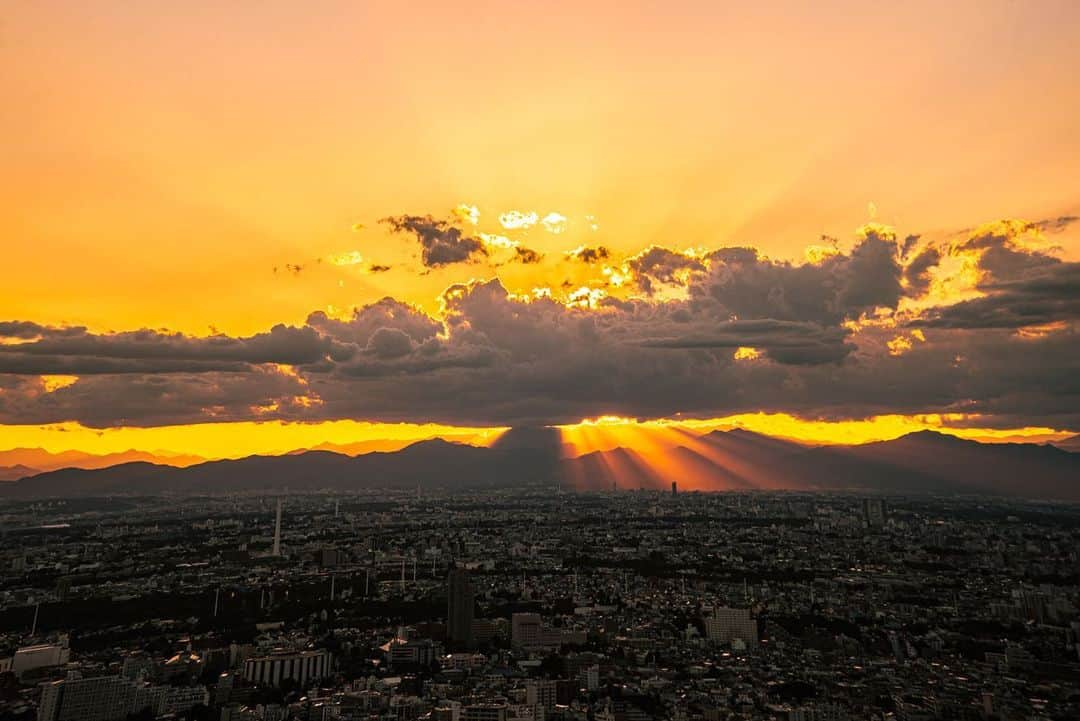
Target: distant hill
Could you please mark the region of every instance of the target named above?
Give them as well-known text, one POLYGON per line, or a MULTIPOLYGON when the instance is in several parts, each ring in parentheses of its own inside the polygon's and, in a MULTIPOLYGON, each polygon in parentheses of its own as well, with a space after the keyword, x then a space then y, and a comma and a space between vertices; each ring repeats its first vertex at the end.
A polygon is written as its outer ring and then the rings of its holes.
POLYGON ((25 465, 19 464, 12 466, 0 466, 0 482, 14 481, 24 477, 30 476, 41 472, 42 471, 25 465))
POLYGON ((188 466, 204 462, 206 459, 195 455, 131 450, 110 454, 98 455, 77 451, 66 451, 59 453, 52 453, 40 448, 16 448, 0 451, 0 467, 13 468, 24 467, 31 470, 26 475, 69 467, 89 469, 104 468, 131 462, 140 461, 175 466, 188 466))
POLYGON ((558 434, 536 429, 513 433, 488 448, 434 439, 415 443, 397 451, 365 453, 356 457, 324 451, 207 462, 184 468, 139 461, 101 469, 60 469, 3 485, 0 494, 7 497, 72 496, 129 493, 197 493, 280 489, 445 488, 511 487, 531 482, 557 483, 580 490, 647 488, 666 490, 674 480, 682 490, 743 490, 747 489, 864 490, 907 492, 975 493, 1080 500, 1080 456, 1045 444, 983 444, 932 432, 913 433, 894 440, 855 446, 812 447, 739 429, 698 435, 683 431, 671 446, 604 450, 567 459, 558 434))
POLYGON ((1074 435, 1067 438, 1052 443, 1051 445, 1066 451, 1076 453, 1080 453, 1080 435, 1074 435))

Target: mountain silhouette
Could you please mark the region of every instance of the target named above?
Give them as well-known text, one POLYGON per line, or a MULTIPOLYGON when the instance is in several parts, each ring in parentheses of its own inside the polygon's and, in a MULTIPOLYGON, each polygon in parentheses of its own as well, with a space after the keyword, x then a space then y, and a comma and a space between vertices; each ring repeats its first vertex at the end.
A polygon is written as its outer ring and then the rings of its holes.
POLYGON ((670 445, 646 449, 618 448, 569 457, 557 431, 543 428, 509 432, 489 448, 436 439, 424 440, 393 452, 373 452, 355 456, 323 451, 206 462, 182 468, 137 460, 101 469, 65 468, 3 484, 0 495, 20 498, 117 494, 200 493, 245 491, 386 488, 466 489, 548 484, 586 491, 641 488, 667 490, 674 481, 680 489, 712 491, 764 489, 853 490, 900 492, 972 493, 1080 500, 1080 456, 1046 444, 985 444, 924 430, 892 440, 853 446, 811 446, 738 429, 697 435, 683 430, 670 445))

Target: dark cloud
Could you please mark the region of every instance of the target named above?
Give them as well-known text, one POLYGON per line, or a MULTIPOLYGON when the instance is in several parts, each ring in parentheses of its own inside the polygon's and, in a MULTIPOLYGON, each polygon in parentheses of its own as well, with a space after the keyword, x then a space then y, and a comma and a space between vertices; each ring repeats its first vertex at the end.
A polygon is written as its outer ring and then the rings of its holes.
POLYGON ((522 247, 514 247, 515 253, 515 259, 524 264, 535 264, 540 262, 543 258, 543 254, 528 248, 522 247))
POLYGON ((442 328, 442 324, 412 306, 398 301, 388 296, 374 303, 354 310, 352 317, 347 320, 332 319, 320 310, 311 314, 307 317, 307 325, 340 343, 349 344, 362 348, 367 346, 373 334, 381 328, 390 328, 402 331, 414 342, 419 344, 437 335, 442 328))
POLYGON ((421 262, 427 267, 437 267, 457 263, 467 262, 481 256, 487 256, 487 251, 481 239, 466 236, 461 229, 444 220, 436 219, 429 215, 425 216, 404 215, 386 218, 379 222, 385 223, 395 232, 401 233, 406 232, 414 235, 422 247, 421 262))
POLYGON ((370 273, 382 273, 391 270, 391 265, 375 264, 371 264, 368 269, 370 273))
POLYGON ((847 252, 838 251, 814 263, 796 264, 766 259, 750 248, 724 248, 698 257, 654 246, 626 262, 636 282, 646 292, 638 297, 591 299, 592 307, 570 307, 550 298, 526 299, 509 293, 497 279, 451 285, 441 299, 444 312, 437 318, 389 297, 360 308, 342 320, 317 311, 301 327, 279 326, 249 337, 193 337, 150 330, 94 334, 83 328, 56 328, 25 321, 0 322, 0 347, 0 423, 41 423, 73 419, 94 426, 272 418, 307 420, 341 418, 488 425, 557 424, 599 415, 704 417, 754 411, 784 411, 817 418, 852 418, 878 414, 924 412, 986 414, 1013 424, 1080 428, 1080 267, 1026 247, 1012 227, 929 248, 871 229, 847 252), (949 253, 968 253, 981 270, 980 298, 928 308, 918 315, 900 303, 903 295, 923 296, 931 271, 949 253), (37 374, 80 375, 77 383, 48 392, 37 374), (890 354, 888 344, 899 334, 911 340, 902 354, 890 354), (675 298, 657 299, 661 285, 675 298), (735 354, 742 346, 757 349, 755 354, 735 354))
POLYGON ((0 337, 13 338, 23 340, 29 340, 44 337, 60 337, 85 334, 87 328, 80 326, 73 326, 51 327, 28 321, 0 321, 0 337))
POLYGON ((1026 248, 1022 239, 1033 230, 1037 229, 1037 224, 1015 221, 1001 221, 979 229, 966 240, 955 247, 958 252, 975 251, 980 254, 978 265, 983 274, 983 283, 989 283, 1018 279, 1030 274, 1039 272, 1047 266, 1058 263, 1058 259, 1041 250, 1026 248))
POLYGON ((414 343, 408 333, 397 328, 385 327, 379 327, 371 336, 365 349, 367 353, 381 359, 389 359, 402 357, 412 352, 414 343))
POLYGON ((316 362, 337 350, 335 342, 310 327, 300 328, 277 325, 268 332, 238 339, 220 335, 198 338, 177 333, 169 334, 147 329, 120 333, 95 334, 82 329, 45 329, 36 340, 10 345, 0 344, 0 372, 49 374, 54 373, 87 374, 110 373, 164 373, 186 371, 242 370, 244 365, 269 363, 300 365, 316 362))
POLYGON ((974 329, 999 328, 1014 329, 1066 322, 1074 322, 1080 319, 1080 263, 1056 263, 1036 266, 1040 272, 1021 279, 985 283, 980 287, 989 295, 930 310, 924 317, 912 321, 911 326, 941 328, 974 329))
POLYGON ((929 289, 930 281, 930 270, 939 264, 942 256, 940 252, 936 247, 928 246, 918 253, 907 265, 904 269, 904 278, 907 284, 909 295, 917 297, 923 295, 929 289))
POLYGON ((717 303, 720 309, 739 319, 771 318, 781 320, 814 322, 824 326, 835 326, 881 307, 895 308, 901 296, 899 253, 895 238, 870 233, 847 254, 838 253, 827 257, 818 263, 795 264, 761 258, 752 248, 724 248, 707 255, 708 271, 692 277, 688 288, 693 298, 717 303))
POLYGON ((656 284, 681 284, 688 273, 692 271, 705 271, 705 265, 701 260, 683 253, 658 246, 653 246, 628 259, 626 263, 639 287, 644 293, 651 294, 656 290, 656 284))
POLYGON ((1054 218, 1045 219, 1034 224, 1039 230, 1053 233, 1063 231, 1070 226, 1080 220, 1080 217, 1069 215, 1065 215, 1054 218))
POLYGON ((854 350, 855 346, 847 343, 848 332, 838 327, 826 328, 814 323, 767 320, 731 321, 719 324, 706 335, 693 335, 674 338, 645 341, 643 345, 652 348, 681 349, 699 349, 712 348, 733 349, 741 347, 751 347, 765 351, 771 359, 784 364, 807 365, 838 362, 854 350))
POLYGON ((607 260, 611 255, 609 249, 604 246, 588 247, 582 246, 566 253, 567 257, 587 264, 591 264, 607 260))

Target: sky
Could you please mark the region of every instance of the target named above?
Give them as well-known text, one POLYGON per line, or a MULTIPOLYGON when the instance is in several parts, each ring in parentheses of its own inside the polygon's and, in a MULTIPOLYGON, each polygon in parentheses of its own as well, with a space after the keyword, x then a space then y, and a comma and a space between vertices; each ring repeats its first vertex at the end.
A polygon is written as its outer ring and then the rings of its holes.
POLYGON ((0 448, 24 445, 106 452, 122 446, 219 456, 350 439, 425 437, 434 428, 496 429, 607 418, 738 424, 821 442, 859 442, 929 426, 989 438, 1054 438, 1080 431, 1079 342, 1080 178, 1080 6, 1072 2, 572 3, 192 2, 170 5, 120 2, 9 2, 0 21, 0 238, 0 448))

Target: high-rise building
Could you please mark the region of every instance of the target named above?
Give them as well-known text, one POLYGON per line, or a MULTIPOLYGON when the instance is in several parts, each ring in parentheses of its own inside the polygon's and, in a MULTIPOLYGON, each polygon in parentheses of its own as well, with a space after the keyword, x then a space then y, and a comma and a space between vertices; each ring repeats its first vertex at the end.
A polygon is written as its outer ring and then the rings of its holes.
POLYGON ((671 494, 673 497, 677 496, 678 491, 677 488, 677 483, 676 481, 672 481, 671 486, 671 494))
POLYGON ((863 514, 864 520, 868 528, 881 528, 885 525, 886 513, 885 503, 883 499, 879 498, 867 498, 863 500, 863 514))
POLYGON ((447 579, 448 604, 447 615, 447 635, 450 642, 466 646, 471 646, 473 642, 474 598, 474 589, 467 573, 464 569, 452 568, 447 579))
POLYGON ((533 706, 541 706, 548 709, 553 709, 558 701, 557 692, 557 684, 555 680, 545 679, 530 679, 526 684, 526 703, 533 706))
POLYGON ((748 609, 721 607, 715 609, 712 616, 705 619, 706 632, 709 639, 721 643, 730 643, 738 639, 749 646, 757 646, 758 638, 757 621, 752 618, 748 609))
POLYGON ((515 646, 528 647, 540 647, 543 643, 543 628, 541 614, 533 613, 513 613, 511 621, 511 634, 512 642, 515 646))
POLYGON ((281 555, 281 536, 282 514, 282 500, 279 498, 276 505, 276 513, 275 528, 273 544, 273 556, 277 557, 281 555))

